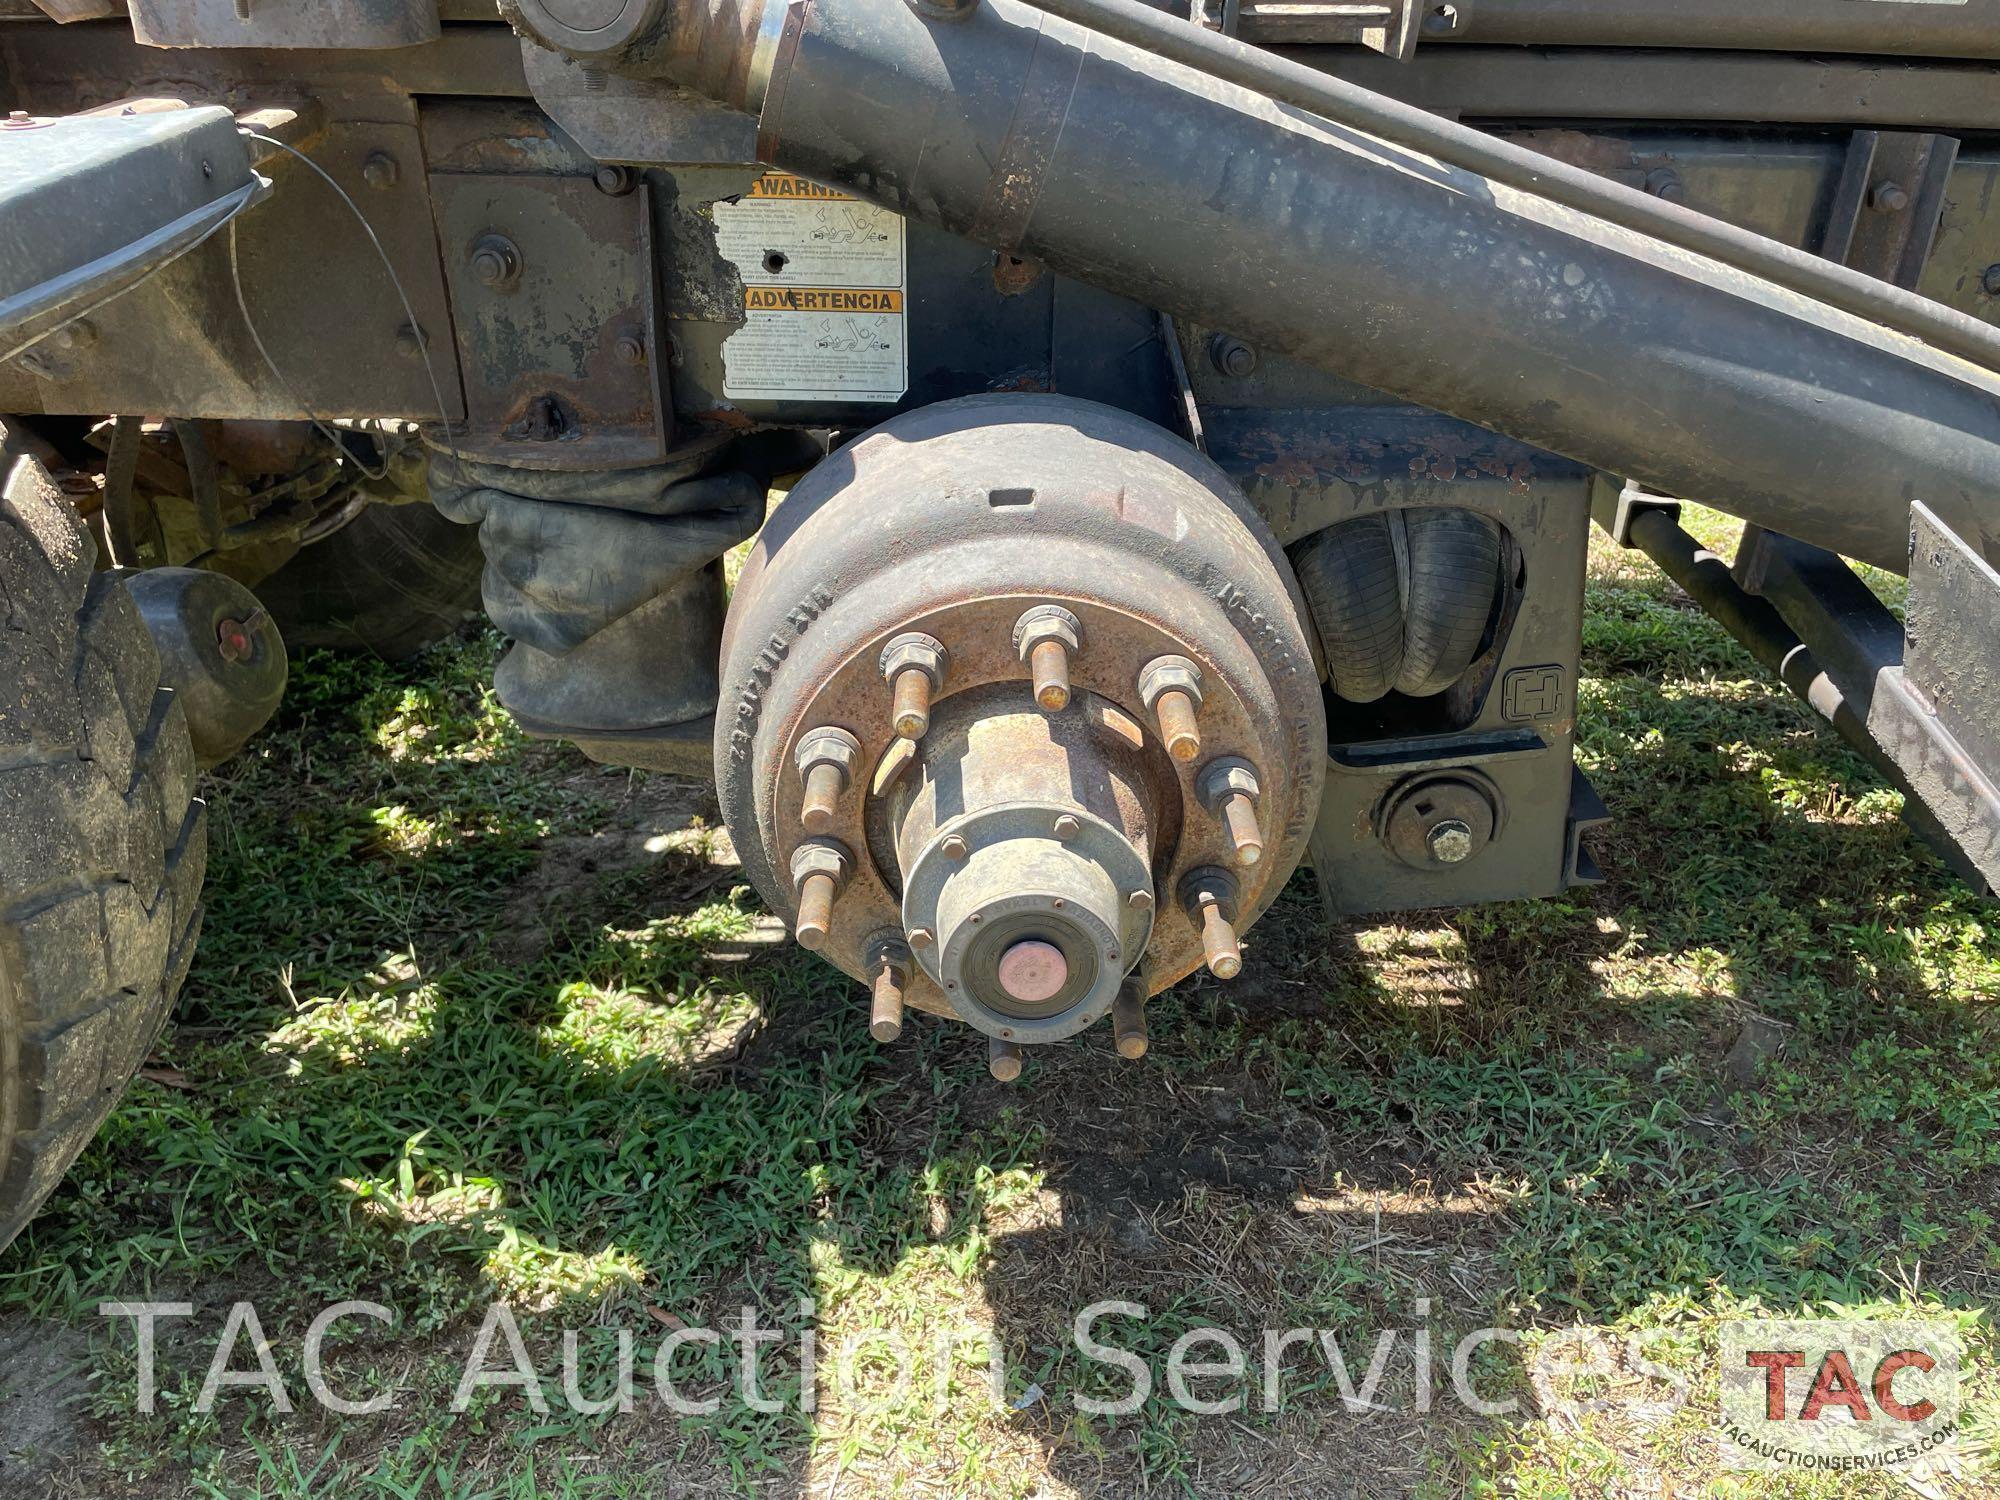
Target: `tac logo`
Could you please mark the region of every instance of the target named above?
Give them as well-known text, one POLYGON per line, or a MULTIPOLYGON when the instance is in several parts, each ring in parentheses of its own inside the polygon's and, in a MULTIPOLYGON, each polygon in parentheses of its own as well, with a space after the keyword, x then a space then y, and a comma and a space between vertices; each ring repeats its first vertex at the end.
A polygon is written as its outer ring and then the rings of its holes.
POLYGON ((1720 1442, 1723 1466, 1736 1469, 1805 1470, 1833 1473, 1902 1467, 1949 1451, 1958 1434, 1962 1348, 1955 1324, 1928 1320, 1745 1320, 1722 1324, 1720 1442))

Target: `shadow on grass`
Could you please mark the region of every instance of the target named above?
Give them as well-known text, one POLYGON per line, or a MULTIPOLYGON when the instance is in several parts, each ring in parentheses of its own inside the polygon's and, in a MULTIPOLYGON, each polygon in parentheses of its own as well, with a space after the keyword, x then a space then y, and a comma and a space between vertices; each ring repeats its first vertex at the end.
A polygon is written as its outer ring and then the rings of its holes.
MULTIPOLYGON (((1096 1034, 1032 1061, 1025 1088, 994 1085, 971 1033, 920 1018, 895 1049, 867 1041, 863 995, 780 937, 730 875, 702 789, 600 770, 514 733, 484 690, 491 645, 474 642, 423 662, 417 677, 315 657, 260 756, 217 784, 210 927, 161 1070, 139 1086, 43 1217, 0 1261, 5 1302, 41 1316, 85 1316, 101 1297, 188 1297, 198 1316, 163 1330, 161 1411, 134 1414, 128 1335, 104 1336, 80 1493, 182 1493, 203 1482, 226 1494, 868 1493, 914 1474, 950 1493, 1028 1493, 1051 1477, 1085 1494, 1270 1487, 1295 1495, 1458 1493, 1499 1466, 1525 1419, 1411 1411, 1412 1379, 1399 1361, 1370 1415, 1347 1413, 1327 1367, 1293 1349, 1272 1412, 1254 1380, 1208 1380, 1201 1395, 1244 1394, 1244 1411, 1198 1419, 1157 1400, 1127 1418, 1080 1413, 1073 1397, 1128 1392, 1127 1372, 1080 1356, 1071 1321, 1087 1305, 1123 1298, 1149 1310, 1100 1333, 1144 1360, 1157 1393, 1173 1341, 1198 1324, 1230 1329, 1254 1355, 1265 1328, 1331 1329, 1357 1372, 1380 1329, 1431 1327, 1441 1348, 1473 1327, 1603 1325, 1754 1301, 1777 1310, 1890 1296, 1897 1254, 1922 1255, 1933 1296, 1975 1307, 1989 1270, 2000 1085, 1988 1017, 1969 994, 2000 962, 1968 896, 1905 840, 1864 770, 1763 689, 1602 678, 1586 700, 1585 760, 1622 822, 1603 858, 1614 883, 1555 902, 1414 915, 1329 935, 1303 874, 1258 930, 1239 984, 1187 983, 1153 1005, 1154 1057, 1125 1065, 1096 1034), (729 1329, 743 1305, 786 1334, 765 1372, 771 1412, 731 1394, 733 1350, 684 1340, 669 1369, 688 1397, 726 1396, 713 1414, 573 1415, 559 1405, 566 1329, 585 1394, 612 1388, 624 1329, 645 1389, 659 1345, 692 1328, 729 1329), (797 1335, 808 1299, 823 1337, 894 1330, 915 1348, 916 1391, 897 1394, 880 1368, 800 1411, 797 1335), (229 1303, 255 1300, 299 1412, 277 1418, 254 1391, 190 1410, 229 1303), (299 1334, 321 1306, 352 1296, 394 1307, 394 1333, 357 1321, 328 1364, 336 1387, 403 1393, 382 1416, 333 1418, 301 1400, 299 1334), (554 1412, 503 1389, 448 1410, 486 1303, 514 1305, 554 1412), (983 1396, 978 1349, 931 1350, 938 1326, 987 1329, 1010 1367, 1003 1412, 983 1396)), ((1529 1397, 1519 1363, 1481 1364, 1483 1391, 1529 1397)))

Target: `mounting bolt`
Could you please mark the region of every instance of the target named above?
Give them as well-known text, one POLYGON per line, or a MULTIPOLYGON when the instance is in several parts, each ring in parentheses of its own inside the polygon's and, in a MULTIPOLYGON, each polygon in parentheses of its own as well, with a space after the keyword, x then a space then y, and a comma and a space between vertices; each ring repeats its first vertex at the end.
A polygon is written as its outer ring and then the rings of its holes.
POLYGON ((1076 817, 1070 814, 1061 814, 1055 818, 1052 828, 1055 838, 1061 841, 1068 842, 1076 838, 1081 831, 1082 825, 1076 817))
POLYGON ((1257 804, 1261 791, 1254 765, 1241 756, 1224 756, 1213 761, 1203 769, 1197 781, 1197 796, 1205 808, 1222 819, 1238 864, 1246 866, 1257 864, 1263 852, 1263 842, 1257 819, 1257 804))
POLYGON ((361 172, 364 182, 373 189, 386 190, 397 185, 400 179, 400 164, 394 156, 384 151, 377 151, 370 154, 364 161, 361 172))
POLYGON ((1134 973, 1122 981, 1113 1003, 1112 1013, 1115 1047, 1122 1058, 1137 1061, 1147 1053, 1149 1042, 1144 1014, 1146 997, 1144 980, 1134 973))
POLYGON ((833 901, 852 870, 852 858, 844 845, 832 840, 819 840, 799 845, 792 858, 790 868, 798 904, 798 913, 794 926, 795 936, 800 945, 815 951, 823 945, 830 929, 833 901))
POLYGON ((1147 711, 1155 716, 1161 737, 1173 759, 1189 763, 1199 756, 1201 747, 1196 711, 1202 704, 1201 670, 1185 656, 1169 655, 1153 659, 1139 672, 1138 693, 1147 711))
POLYGON ((1071 655, 1081 649, 1082 626, 1076 616, 1061 605, 1045 604, 1031 607, 1017 620, 1012 637, 1017 656, 1030 670, 1036 703, 1047 712, 1060 712, 1070 701, 1069 663, 1071 655))
POLYGON ((1242 966, 1240 947, 1232 925, 1237 911, 1237 886, 1233 876, 1218 867, 1203 867, 1189 872, 1182 882, 1181 897, 1185 912, 1201 931, 1206 966, 1217 979, 1232 980, 1240 974, 1242 966))
POLYGON ((632 192, 637 183, 637 174, 630 166, 606 164, 596 168, 593 177, 594 184, 601 192, 611 196, 623 196, 632 192))
POLYGON ((1151 911, 1155 904, 1155 898, 1152 891, 1143 888, 1134 890, 1126 897, 1126 905, 1130 910, 1141 913, 1151 911))
POLYGON ((995 1037, 989 1039, 988 1060, 989 1071, 996 1080, 1005 1083, 1010 1083, 1018 1079, 1022 1071, 1023 1061, 1021 1049, 1016 1043, 995 1037))
POLYGON ((935 943, 935 935, 929 928, 918 927, 910 930, 907 935, 909 947, 916 952, 929 949, 935 943))
POLYGON ((1476 850, 1474 834, 1470 826, 1462 819, 1448 818, 1439 822, 1429 830, 1426 836, 1426 844, 1432 858, 1441 864, 1452 865, 1468 860, 1476 850))
POLYGON ((629 331, 619 335, 614 342, 614 354, 620 362, 629 366, 638 366, 646 363, 647 353, 645 342, 638 334, 629 331))
POLYGON ((967 858, 970 851, 968 842, 961 834, 951 833, 944 836, 939 845, 940 850, 947 858, 957 862, 967 858))
POLYGON ((902 1033, 906 989, 910 978, 911 954, 899 933, 878 934, 869 944, 867 966, 872 976, 870 1034, 876 1042, 886 1044, 896 1041, 902 1033))
POLYGON ((1254 347, 1234 335, 1217 333, 1209 340, 1209 354, 1211 362, 1218 372, 1230 378, 1240 379, 1249 377, 1258 367, 1259 357, 1254 347))
POLYGON ((1906 189, 1900 184, 1892 180, 1885 180, 1874 185, 1870 192, 1869 203, 1871 208, 1883 213, 1900 213, 1910 206, 1910 197, 1906 189))
POLYGON ((2000 264, 1995 264, 1988 267, 1984 272, 1981 279, 1981 288, 1987 295, 2000 297, 2000 264))
POLYGON ((427 343, 427 336, 421 328, 415 325, 405 323, 397 330, 394 343, 395 351, 399 357, 410 360, 420 359, 427 343))
POLYGON ((795 752, 795 763, 804 781, 801 824, 808 833, 818 835, 831 831, 837 819, 840 800, 850 784, 861 747, 854 734, 835 726, 822 726, 803 735, 795 752))
POLYGON ((522 263, 518 247, 504 235, 488 233, 476 240, 470 253, 469 264, 474 276, 481 284, 497 290, 511 288, 519 279, 522 263))
POLYGON ((1685 201, 1686 195, 1684 183, 1677 170, 1666 166, 1649 172, 1644 179, 1644 190, 1649 194, 1664 201, 1680 203, 1685 201))
POLYGON ((892 688, 892 727, 898 736, 919 740, 928 730, 931 696, 942 690, 949 659, 947 650, 936 638, 921 632, 907 632, 888 641, 879 660, 882 675, 892 688))

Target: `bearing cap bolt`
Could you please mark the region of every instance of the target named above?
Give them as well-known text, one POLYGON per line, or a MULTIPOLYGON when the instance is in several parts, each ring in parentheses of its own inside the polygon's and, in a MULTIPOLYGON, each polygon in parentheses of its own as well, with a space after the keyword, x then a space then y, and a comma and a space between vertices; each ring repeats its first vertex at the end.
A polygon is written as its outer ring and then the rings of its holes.
POLYGON ((989 1040, 988 1065, 991 1075, 998 1081, 1005 1083, 1015 1082, 1020 1076, 1024 1065, 1021 1048, 1013 1042, 996 1037, 989 1040))
POLYGON ((1113 1004, 1112 1013, 1115 1046, 1120 1056, 1128 1060, 1139 1060, 1147 1053, 1149 1042, 1144 1013, 1146 997, 1144 981, 1136 975, 1130 975, 1122 982, 1113 1004))
POLYGON ((1182 891, 1183 906, 1189 918, 1201 930, 1206 966, 1217 979, 1234 980, 1243 968, 1240 947, 1232 924, 1236 913, 1237 889, 1235 879, 1225 871, 1215 867, 1204 867, 1191 872, 1184 881, 1182 891))
POLYGON ((943 689, 949 658, 946 648, 931 635, 911 631, 893 638, 885 647, 880 660, 882 675, 892 689, 891 721, 895 734, 915 741, 927 733, 932 697, 943 689))
POLYGON ((1029 667, 1035 700, 1045 712, 1056 713, 1067 707, 1071 694, 1069 675, 1071 655, 1081 649, 1082 625, 1073 613, 1059 605, 1046 604, 1032 607, 1021 615, 1013 630, 1013 643, 1019 659, 1029 667))
POLYGON ((1252 866, 1261 859, 1263 842, 1257 818, 1257 806, 1260 788, 1255 768, 1249 760, 1236 756, 1217 758, 1204 768, 1197 782, 1197 793, 1202 804, 1210 813, 1221 817, 1239 866, 1252 866))
POLYGON ((831 832, 837 820, 840 802, 851 783, 861 747, 856 736, 834 725, 813 729, 801 738, 794 760, 804 782, 801 823, 807 833, 817 835, 831 832))
POLYGON ((899 936, 889 935, 877 938, 870 946, 869 966, 872 973, 872 996, 870 1034, 876 1042, 885 1044, 895 1042, 902 1033, 906 990, 910 977, 911 956, 908 948, 899 936))
POLYGON ((1173 759, 1185 763, 1197 759, 1202 751, 1196 713, 1202 703, 1201 672, 1194 662, 1183 656, 1169 655, 1153 659, 1141 670, 1138 680, 1138 692, 1146 710, 1154 716, 1163 742, 1173 759))
POLYGON ((852 859, 846 847, 835 840, 818 840, 799 845, 792 858, 790 869, 799 907, 794 927, 796 940, 809 951, 823 947, 830 930, 834 900, 852 870, 852 859))

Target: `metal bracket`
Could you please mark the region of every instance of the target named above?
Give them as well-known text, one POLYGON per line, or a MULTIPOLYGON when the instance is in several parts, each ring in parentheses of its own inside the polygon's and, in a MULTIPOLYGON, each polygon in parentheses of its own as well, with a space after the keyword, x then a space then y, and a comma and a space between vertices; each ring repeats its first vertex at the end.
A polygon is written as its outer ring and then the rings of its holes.
POLYGON ((1440 4, 1432 0, 1375 0, 1371 3, 1353 3, 1349 0, 1224 0, 1219 30, 1256 45, 1323 44, 1361 45, 1403 63, 1412 59, 1421 35, 1451 34, 1466 28, 1474 0, 1440 4))
POLYGON ((1947 183, 1957 159, 1959 141, 1932 133, 1860 130, 1853 134, 1821 242, 1822 255, 1905 289, 1915 289, 1931 253, 1939 228, 1947 183))

